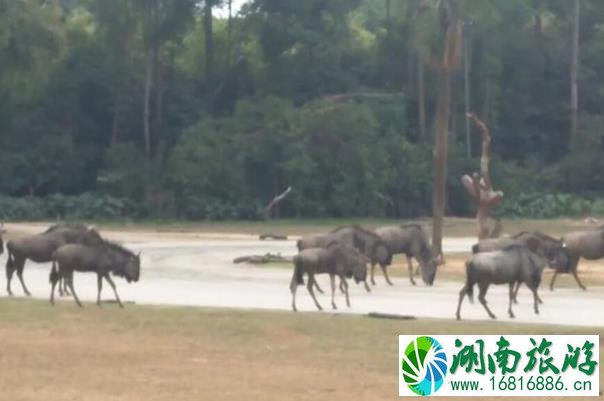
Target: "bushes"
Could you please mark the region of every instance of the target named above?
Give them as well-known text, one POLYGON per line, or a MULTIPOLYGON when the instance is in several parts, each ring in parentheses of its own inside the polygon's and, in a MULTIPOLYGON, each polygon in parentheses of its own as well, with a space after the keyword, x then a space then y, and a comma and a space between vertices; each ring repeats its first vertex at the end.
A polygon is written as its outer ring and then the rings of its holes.
POLYGON ((569 194, 550 194, 534 192, 517 195, 506 199, 496 211, 497 216, 535 218, 553 218, 563 216, 578 216, 593 213, 597 213, 604 205, 601 201, 593 202, 583 197, 569 194))
POLYGON ((0 220, 25 220, 62 219, 74 220, 85 219, 105 219, 138 218, 146 215, 146 211, 134 202, 123 198, 117 198, 101 194, 86 193, 76 196, 52 195, 43 198, 25 197, 27 198, 0 197, 0 220))

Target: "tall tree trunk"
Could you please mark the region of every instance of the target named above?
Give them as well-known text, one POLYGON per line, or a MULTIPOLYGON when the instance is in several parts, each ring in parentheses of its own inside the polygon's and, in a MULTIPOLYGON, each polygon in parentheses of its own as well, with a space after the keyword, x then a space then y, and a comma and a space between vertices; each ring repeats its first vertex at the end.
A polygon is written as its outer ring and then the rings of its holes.
POLYGON ((424 66, 422 58, 418 54, 417 61, 417 68, 418 90, 418 114, 419 136, 421 139, 425 139, 426 133, 426 126, 427 122, 426 111, 426 96, 425 89, 424 70, 424 66))
POLYGON ((214 79, 214 53, 213 30, 213 18, 212 9, 214 0, 205 0, 204 11, 204 19, 205 53, 205 77, 210 100, 213 98, 214 79))
POLYGON ((451 87, 450 80, 450 71, 446 68, 440 68, 438 72, 438 90, 437 111, 436 134, 434 157, 433 200, 433 233, 432 242, 435 255, 442 255, 443 224, 446 200, 446 186, 447 164, 448 140, 448 132, 449 124, 451 87))
POLYGON ((143 129, 145 152, 147 159, 150 159, 151 153, 151 138, 150 115, 151 89, 152 85, 153 71, 153 53, 150 49, 147 56, 146 69, 144 92, 143 125, 143 129))
POLYGON ((434 164, 433 189, 433 252, 444 260, 442 252, 443 224, 446 202, 446 189, 448 142, 448 134, 450 120, 452 91, 451 82, 452 71, 457 67, 459 61, 462 29, 458 16, 459 1, 455 0, 443 0, 439 5, 439 17, 442 42, 442 53, 438 55, 439 59, 438 78, 437 123, 433 166, 434 164))
POLYGON ((465 133, 466 155, 467 159, 471 157, 471 153, 470 122, 467 116, 470 112, 470 76, 471 60, 470 45, 471 41, 468 39, 468 35, 464 33, 464 111, 466 116, 465 121, 465 133))
POLYGON ((574 0, 574 19, 572 32, 571 49, 571 69, 570 73, 571 95, 570 103, 571 113, 571 145, 577 145, 577 132, 578 110, 578 85, 577 81, 579 58, 579 41, 580 19, 580 0, 574 0))

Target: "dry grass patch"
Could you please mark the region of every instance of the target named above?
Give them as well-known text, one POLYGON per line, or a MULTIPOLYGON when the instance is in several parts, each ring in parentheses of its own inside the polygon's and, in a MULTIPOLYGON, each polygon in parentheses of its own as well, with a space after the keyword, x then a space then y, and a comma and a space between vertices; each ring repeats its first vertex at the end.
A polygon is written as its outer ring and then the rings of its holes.
POLYGON ((604 333, 601 329, 573 329, 564 327, 429 320, 407 321, 378 320, 365 317, 322 313, 302 313, 136 306, 121 310, 109 305, 100 310, 91 304, 82 310, 69 303, 61 303, 54 309, 44 302, 20 299, 0 299, 0 355, 2 400, 213 400, 370 400, 397 399, 396 355, 398 334, 503 333, 604 333))

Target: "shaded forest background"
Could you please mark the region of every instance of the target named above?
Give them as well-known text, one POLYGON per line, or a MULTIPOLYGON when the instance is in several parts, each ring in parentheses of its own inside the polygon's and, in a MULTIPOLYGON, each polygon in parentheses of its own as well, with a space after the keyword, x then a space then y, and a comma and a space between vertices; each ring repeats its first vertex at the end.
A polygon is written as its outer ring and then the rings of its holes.
MULTIPOLYGON (((439 40, 437 1, 403 0, 251 0, 228 16, 229 0, 0 0, 0 217, 4 219, 103 218, 257 219, 263 217, 263 206, 290 185, 293 190, 276 212, 280 217, 414 217, 430 215, 432 207, 432 152, 434 140, 437 82, 432 50, 439 40)), ((492 179, 506 196, 496 215, 547 217, 604 213, 603 135, 604 57, 604 1, 581 0, 577 67, 578 107, 576 130, 572 125, 571 98, 572 42, 576 0, 461 0, 464 58, 453 76, 452 116, 449 125, 449 157, 446 210, 451 215, 472 215, 472 206, 459 180, 462 175, 477 170, 480 147, 479 136, 466 125, 465 111, 474 111, 489 124, 493 139, 492 179)))

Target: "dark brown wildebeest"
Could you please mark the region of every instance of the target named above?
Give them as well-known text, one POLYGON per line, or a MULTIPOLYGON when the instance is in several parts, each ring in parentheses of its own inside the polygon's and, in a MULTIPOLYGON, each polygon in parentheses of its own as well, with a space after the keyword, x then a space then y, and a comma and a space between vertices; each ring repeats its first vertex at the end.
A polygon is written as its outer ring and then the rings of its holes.
POLYGON ((59 279, 63 278, 69 287, 76 303, 81 307, 83 307, 73 287, 73 271, 90 272, 96 272, 98 288, 97 305, 101 306, 101 294, 103 277, 112 288, 119 306, 124 308, 110 274, 123 277, 129 282, 139 280, 140 272, 140 256, 121 246, 107 241, 103 242, 95 245, 69 244, 60 247, 52 255, 53 263, 50 276, 51 290, 50 302, 54 305, 54 289, 59 279))
POLYGON ((588 260, 597 260, 604 257, 604 227, 600 227, 595 229, 582 231, 575 231, 566 234, 561 238, 570 253, 570 262, 567 269, 562 269, 556 270, 550 283, 550 290, 554 290, 554 284, 558 273, 568 273, 572 274, 580 288, 586 289, 585 285, 581 282, 578 276, 578 266, 580 258, 588 260))
POLYGON ((538 305, 539 299, 537 291, 540 283, 543 270, 547 262, 535 252, 535 242, 530 240, 528 246, 517 244, 513 244, 499 250, 474 254, 466 264, 466 283, 460 291, 456 317, 461 320, 460 311, 463 300, 466 294, 473 301, 473 287, 476 283, 479 288, 478 298, 490 317, 494 319, 495 315, 489 310, 485 297, 490 284, 509 284, 509 305, 508 312, 510 317, 514 317, 512 306, 514 295, 514 285, 519 282, 527 285, 533 294, 535 314, 539 313, 538 305))
POLYGON ((27 296, 31 295, 24 282, 23 277, 23 272, 26 261, 29 259, 36 263, 43 263, 51 261, 52 254, 56 249, 65 244, 74 243, 93 244, 102 242, 102 238, 95 229, 89 228, 81 224, 70 224, 60 223, 52 226, 42 233, 22 238, 14 239, 7 242, 6 246, 8 253, 6 265, 7 289, 9 295, 13 295, 11 288, 11 282, 13 274, 16 271, 24 292, 27 296))
POLYGON ((326 248, 308 248, 303 250, 293 258, 294 269, 292 279, 290 283, 290 290, 292 294, 292 310, 297 311, 295 300, 298 285, 304 285, 304 274, 308 274, 307 288, 315 304, 319 310, 323 310, 316 298, 313 289, 316 283, 315 278, 315 274, 329 274, 331 285, 331 294, 332 308, 336 310, 335 297, 335 276, 340 277, 340 288, 345 295, 347 306, 350 307, 350 303, 346 278, 353 277, 357 283, 366 279, 367 273, 367 258, 349 246, 335 242, 331 242, 326 248))
MULTIPOLYGON (((533 241, 534 251, 547 262, 548 266, 555 270, 554 276, 552 282, 558 272, 568 272, 572 257, 571 253, 562 240, 557 239, 537 231, 532 232, 524 231, 511 236, 503 238, 485 239, 476 244, 472 248, 473 254, 503 249, 513 244, 526 245, 531 241, 533 241)), ((514 292, 514 302, 516 302, 516 295, 521 284, 519 281, 514 292)))
MULTIPOLYGON (((374 230, 384 241, 387 245, 391 254, 402 254, 406 255, 409 272, 409 277, 412 284, 416 285, 413 275, 412 257, 416 259, 421 268, 423 282, 431 286, 434 281, 438 265, 437 260, 433 257, 429 242, 421 225, 417 224, 404 224, 397 227, 381 227, 374 230)), ((374 283, 374 272, 372 267, 371 272, 371 282, 374 283)))
MULTIPOLYGON (((324 248, 329 244, 335 241, 350 246, 366 256, 371 264, 373 269, 375 264, 379 264, 384 272, 387 282, 392 285, 386 271, 386 266, 391 265, 392 257, 385 242, 375 233, 358 225, 348 226, 339 227, 325 234, 306 235, 296 242, 299 251, 310 248, 324 248)), ((364 285, 367 291, 371 291, 365 279, 364 285)), ((315 286, 319 292, 323 292, 316 284, 315 286)))

